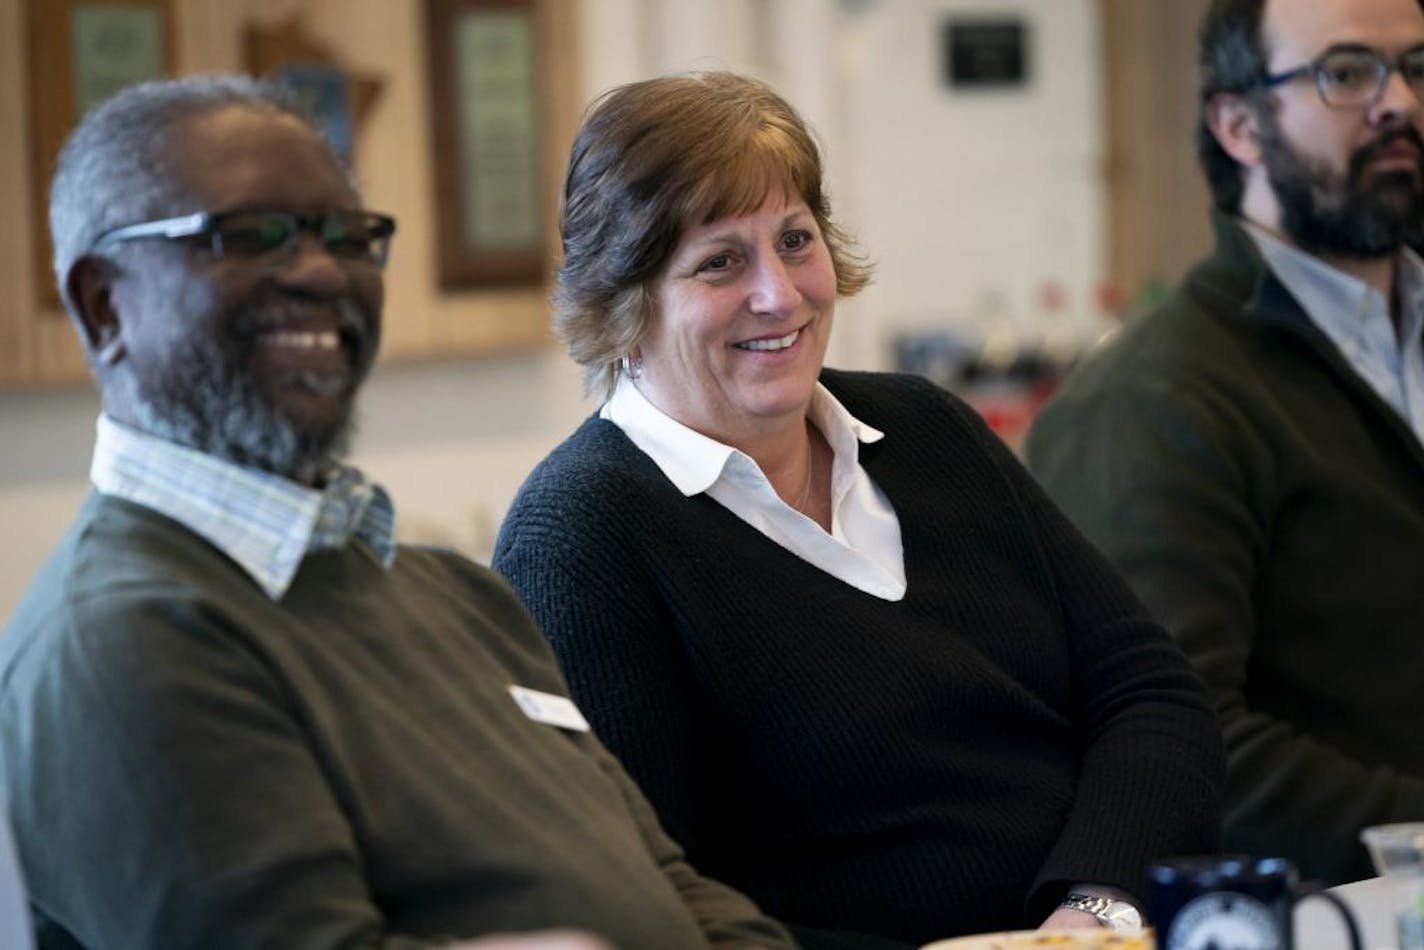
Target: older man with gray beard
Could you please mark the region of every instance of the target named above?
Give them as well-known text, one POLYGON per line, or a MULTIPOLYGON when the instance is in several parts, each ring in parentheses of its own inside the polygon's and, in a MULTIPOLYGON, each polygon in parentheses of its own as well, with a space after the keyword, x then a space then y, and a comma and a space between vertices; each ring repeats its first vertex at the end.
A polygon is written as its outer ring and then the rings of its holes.
POLYGON ((338 159, 316 131, 269 90, 240 78, 206 77, 134 86, 87 114, 61 154, 51 201, 56 275, 103 396, 89 499, 11 620, 0 643, 0 797, 8 798, 42 948, 442 947, 468 937, 481 947, 787 947, 791 940, 741 895, 696 875, 661 831, 641 794, 587 729, 538 630, 503 581, 449 552, 394 545, 392 504, 384 491, 338 460, 350 428, 353 400, 377 353, 383 270, 395 222, 363 208, 338 159), (565 929, 522 938, 481 935, 565 929))

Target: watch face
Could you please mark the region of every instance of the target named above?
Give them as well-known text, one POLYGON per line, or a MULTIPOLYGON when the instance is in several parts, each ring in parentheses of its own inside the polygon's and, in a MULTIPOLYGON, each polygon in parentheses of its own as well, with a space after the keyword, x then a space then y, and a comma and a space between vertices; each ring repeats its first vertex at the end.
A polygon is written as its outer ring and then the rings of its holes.
POLYGON ((1117 902, 1103 915, 1108 919, 1109 925, 1113 930, 1136 932, 1142 927, 1141 915, 1135 907, 1125 902, 1117 902))
POLYGON ((1267 906, 1250 896, 1228 892, 1212 892, 1194 899, 1180 910, 1171 925, 1167 935, 1166 950, 1210 950, 1227 947, 1237 950, 1284 950, 1284 942, 1275 917, 1267 906))

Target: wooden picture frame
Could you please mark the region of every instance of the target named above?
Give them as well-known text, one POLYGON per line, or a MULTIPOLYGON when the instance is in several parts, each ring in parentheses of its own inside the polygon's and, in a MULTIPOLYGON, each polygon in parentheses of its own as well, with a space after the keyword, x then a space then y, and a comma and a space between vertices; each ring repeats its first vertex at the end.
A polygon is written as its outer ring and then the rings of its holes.
POLYGON ((544 159, 546 76, 544 27, 537 0, 425 0, 426 30, 438 248, 439 283, 442 289, 543 284, 546 274, 546 215, 544 159))
POLYGON ((172 74, 176 60, 176 32, 173 0, 26 0, 29 41, 29 106, 32 149, 36 287, 40 305, 58 306, 59 300, 51 267, 52 248, 47 221, 48 192, 55 161, 63 142, 85 110, 131 82, 172 74))
POLYGON ((310 33, 301 14, 296 13, 279 22, 266 24, 250 23, 244 31, 245 60, 247 72, 276 82, 287 90, 344 161, 354 166, 356 140, 381 94, 384 83, 379 76, 344 64, 339 56, 326 44, 310 33))

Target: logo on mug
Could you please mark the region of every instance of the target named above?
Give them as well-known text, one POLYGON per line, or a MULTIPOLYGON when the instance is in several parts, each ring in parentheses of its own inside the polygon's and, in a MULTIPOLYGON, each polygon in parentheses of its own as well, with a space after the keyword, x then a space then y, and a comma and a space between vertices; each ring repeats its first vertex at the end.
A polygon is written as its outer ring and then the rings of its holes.
POLYGON ((1228 892, 1216 892, 1202 895, 1190 901, 1178 913, 1167 936, 1166 950, 1216 950, 1229 947, 1233 950, 1283 950, 1275 920, 1270 909, 1261 902, 1247 895, 1228 892))

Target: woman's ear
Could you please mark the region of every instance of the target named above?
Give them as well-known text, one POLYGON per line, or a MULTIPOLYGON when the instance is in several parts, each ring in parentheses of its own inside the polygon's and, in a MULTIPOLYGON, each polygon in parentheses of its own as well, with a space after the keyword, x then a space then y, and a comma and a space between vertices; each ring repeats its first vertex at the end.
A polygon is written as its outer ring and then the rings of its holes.
POLYGON ((1208 128, 1226 153, 1245 167, 1253 167, 1260 164, 1262 157, 1258 121, 1253 104, 1242 95, 1230 93, 1218 93, 1209 99, 1205 112, 1205 120, 1208 128))
POLYGON ((119 314, 113 300, 114 283, 119 273, 117 267, 106 259, 92 255, 84 255, 71 265, 66 280, 66 289, 72 312, 80 330, 83 344, 96 365, 113 365, 121 361, 125 353, 119 314))

